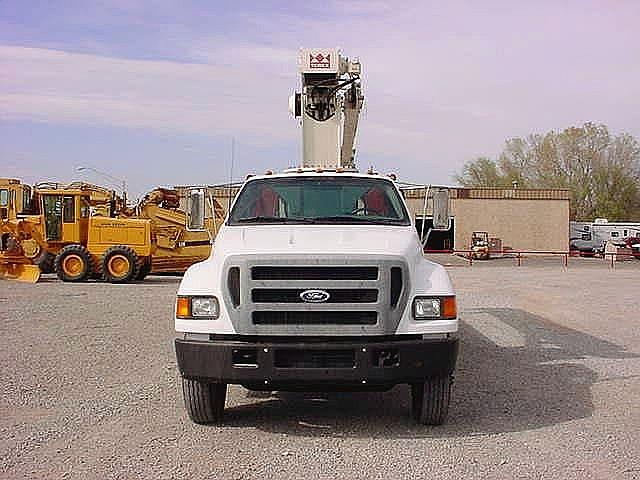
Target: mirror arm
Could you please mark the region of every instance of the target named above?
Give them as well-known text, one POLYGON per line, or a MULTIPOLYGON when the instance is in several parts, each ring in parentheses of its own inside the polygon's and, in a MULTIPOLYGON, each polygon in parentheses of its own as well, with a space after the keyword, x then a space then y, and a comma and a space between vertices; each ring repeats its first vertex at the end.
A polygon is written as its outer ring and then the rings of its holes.
MULTIPOLYGON (((211 193, 208 193, 207 198, 212 214, 213 228, 213 236, 211 231, 207 228, 204 229, 207 231, 209 237, 210 243, 213 245, 215 237, 217 236, 217 227, 214 201, 211 193)), ((205 226, 206 228, 206 214, 205 216, 205 226)))
POLYGON ((427 235, 422 238, 422 246, 423 252, 426 247, 430 234, 432 231, 433 230, 432 227, 429 227, 426 234, 427 235))
POLYGON ((424 233, 426 218, 427 207, 428 197, 430 191, 431 185, 429 185, 424 187, 425 191, 425 196, 423 206, 422 220, 421 233, 421 239, 424 239, 424 233))

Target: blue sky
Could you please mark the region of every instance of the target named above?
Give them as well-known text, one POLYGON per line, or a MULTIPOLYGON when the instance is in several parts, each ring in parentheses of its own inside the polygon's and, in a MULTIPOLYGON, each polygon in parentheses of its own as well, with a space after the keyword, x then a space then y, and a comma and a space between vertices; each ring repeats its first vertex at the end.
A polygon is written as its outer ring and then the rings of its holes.
POLYGON ((589 121, 606 123, 615 133, 625 131, 640 138, 640 35, 636 26, 640 13, 639 2, 415 2, 355 1, 291 2, 118 0, 114 1, 58 1, 2 0, 0 10, 0 176, 15 176, 29 181, 82 179, 103 183, 100 177, 74 172, 77 165, 91 166, 127 180, 134 197, 158 185, 225 182, 229 178, 231 137, 236 138, 236 180, 248 173, 287 167, 299 161, 299 129, 287 111, 287 98, 298 85, 297 52, 300 46, 340 46, 346 55, 359 56, 363 64, 366 105, 359 132, 357 161, 362 169, 374 164, 381 172, 397 171, 403 179, 419 182, 450 183, 465 161, 482 155, 497 156, 506 138, 567 127, 589 121))

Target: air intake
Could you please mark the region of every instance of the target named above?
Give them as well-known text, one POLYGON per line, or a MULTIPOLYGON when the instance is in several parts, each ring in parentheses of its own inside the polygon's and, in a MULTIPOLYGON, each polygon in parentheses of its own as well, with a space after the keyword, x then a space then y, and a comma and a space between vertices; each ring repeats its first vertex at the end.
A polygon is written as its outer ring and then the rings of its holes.
POLYGON ((239 267, 231 267, 228 272, 228 276, 227 280, 228 288, 231 300, 234 308, 237 308, 240 304, 240 271, 239 267))
POLYGON ((396 308, 402 293, 403 284, 402 273, 402 269, 399 267, 391 267, 391 288, 390 303, 392 308, 396 308))

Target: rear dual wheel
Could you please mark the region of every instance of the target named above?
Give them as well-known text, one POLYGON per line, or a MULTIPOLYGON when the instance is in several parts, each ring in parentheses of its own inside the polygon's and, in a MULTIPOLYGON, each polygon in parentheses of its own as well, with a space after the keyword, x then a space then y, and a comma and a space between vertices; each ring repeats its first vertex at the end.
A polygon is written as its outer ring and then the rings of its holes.
POLYGON ((151 272, 152 268, 152 262, 150 258, 148 258, 141 263, 138 274, 136 278, 137 281, 142 281, 151 272))
POLYGON ((121 245, 117 245, 109 248, 103 255, 101 264, 102 276, 103 280, 112 283, 127 283, 136 279, 139 274, 139 260, 134 250, 127 246, 121 245))

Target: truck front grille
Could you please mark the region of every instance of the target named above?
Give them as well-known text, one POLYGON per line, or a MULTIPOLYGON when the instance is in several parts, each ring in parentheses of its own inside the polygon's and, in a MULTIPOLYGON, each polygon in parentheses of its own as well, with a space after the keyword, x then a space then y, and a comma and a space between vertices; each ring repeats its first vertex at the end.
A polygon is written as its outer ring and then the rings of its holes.
POLYGON ((360 266, 260 266, 251 268, 252 280, 376 280, 378 277, 378 267, 360 266))
MULTIPOLYGON (((307 289, 276 289, 254 288, 252 291, 252 301, 255 303, 304 303, 300 295, 307 289)), ((376 303, 378 299, 378 289, 324 289, 329 295, 329 300, 325 303, 376 303)))
POLYGON ((223 297, 236 333, 244 335, 294 335, 317 336, 390 335, 396 331, 408 301, 410 286, 409 270, 404 259, 397 256, 377 256, 350 254, 329 255, 277 254, 266 256, 249 254, 227 257, 222 280, 226 285, 228 294, 223 297), (301 295, 308 291, 318 291, 319 296, 301 295))
POLYGON ((373 311, 255 311, 251 314, 254 325, 375 325, 377 322, 377 312, 373 311))

